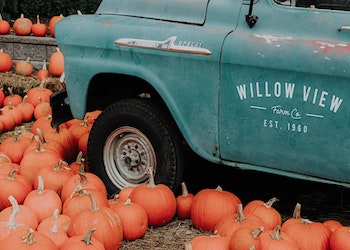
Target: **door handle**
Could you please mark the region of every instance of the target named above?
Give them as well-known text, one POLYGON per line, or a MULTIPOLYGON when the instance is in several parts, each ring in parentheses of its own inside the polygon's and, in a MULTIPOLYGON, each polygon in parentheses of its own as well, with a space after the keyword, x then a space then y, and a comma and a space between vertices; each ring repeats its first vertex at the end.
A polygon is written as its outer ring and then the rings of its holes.
POLYGON ((350 31, 350 26, 344 25, 340 26, 338 29, 338 31, 342 31, 342 30, 346 31, 350 31))

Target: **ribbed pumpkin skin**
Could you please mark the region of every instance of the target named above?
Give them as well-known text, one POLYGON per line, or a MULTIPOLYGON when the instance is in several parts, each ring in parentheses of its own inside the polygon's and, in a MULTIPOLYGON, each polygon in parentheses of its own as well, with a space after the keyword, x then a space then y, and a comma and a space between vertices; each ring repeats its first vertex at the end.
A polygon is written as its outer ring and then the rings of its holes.
POLYGON ((168 223, 172 220, 175 215, 176 211, 176 198, 174 194, 169 187, 163 184, 158 184, 154 186, 150 186, 147 184, 142 184, 134 188, 134 189, 130 196, 131 201, 140 205, 144 208, 147 214, 148 218, 148 224, 151 226, 160 226, 164 225, 168 223))
POLYGON ((196 194, 193 200, 191 210, 191 217, 193 224, 195 228, 204 230, 208 231, 212 231, 219 220, 223 217, 237 212, 237 206, 242 203, 239 198, 231 192, 225 191, 218 187, 217 189, 203 189, 196 194))
POLYGON ((25 36, 30 34, 31 33, 31 29, 33 24, 31 20, 28 18, 24 17, 24 16, 22 13, 21 16, 15 20, 14 24, 13 25, 13 29, 16 35, 25 36))
POLYGON ((332 234, 330 238, 330 249, 335 250, 350 250, 350 227, 348 226, 343 226, 338 228, 332 233, 332 234))
POLYGON ((13 62, 11 56, 3 51, 3 49, 1 49, 0 52, 0 62, 1 60, 0 68, 0 72, 6 72, 11 71, 13 66, 13 62))

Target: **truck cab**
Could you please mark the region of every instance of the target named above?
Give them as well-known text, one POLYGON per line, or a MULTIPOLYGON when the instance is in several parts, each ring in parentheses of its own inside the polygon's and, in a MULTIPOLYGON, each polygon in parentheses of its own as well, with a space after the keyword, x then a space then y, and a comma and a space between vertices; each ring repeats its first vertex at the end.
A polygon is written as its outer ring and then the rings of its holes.
POLYGON ((157 182, 165 183, 175 190, 180 186, 186 164, 184 151, 187 147, 204 159, 225 165, 348 187, 350 186, 350 147, 348 90, 350 75, 350 18, 348 1, 320 0, 309 2, 302 0, 244 0, 240 1, 224 0, 136 0, 132 1, 114 0, 103 0, 95 14, 69 16, 60 21, 55 28, 56 41, 64 56, 66 90, 52 95, 53 122, 55 126, 73 117, 82 119, 88 111, 99 109, 103 111, 95 121, 89 136, 87 159, 89 170, 102 178, 111 195, 126 186, 135 186, 148 181, 147 168, 152 167, 157 182))

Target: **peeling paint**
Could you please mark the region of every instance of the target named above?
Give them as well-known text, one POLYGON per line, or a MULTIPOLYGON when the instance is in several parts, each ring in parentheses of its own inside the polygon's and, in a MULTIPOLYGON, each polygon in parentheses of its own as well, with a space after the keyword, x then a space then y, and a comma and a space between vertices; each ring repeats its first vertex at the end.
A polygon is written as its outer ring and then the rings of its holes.
MULTIPOLYGON (((263 35, 265 34, 261 35, 258 34, 254 35, 254 37, 262 39, 264 39, 266 43, 270 44, 278 42, 290 41, 294 40, 293 38, 289 36, 285 37, 281 37, 269 35, 263 35)), ((280 47, 280 44, 279 44, 276 46, 280 47)))
POLYGON ((314 42, 313 40, 313 45, 317 50, 322 52, 323 53, 327 53, 336 52, 343 55, 345 53, 350 53, 350 45, 345 43, 337 43, 330 41, 321 41, 315 40, 314 42))

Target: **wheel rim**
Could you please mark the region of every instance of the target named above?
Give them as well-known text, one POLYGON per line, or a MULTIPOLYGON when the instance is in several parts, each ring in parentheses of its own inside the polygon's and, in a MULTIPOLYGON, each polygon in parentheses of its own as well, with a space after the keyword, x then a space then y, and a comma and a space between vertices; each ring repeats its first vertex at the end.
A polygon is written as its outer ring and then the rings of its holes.
POLYGON ((127 126, 121 127, 111 133, 107 139, 103 151, 103 159, 106 172, 109 178, 116 187, 121 190, 123 188, 127 186, 134 186, 146 182, 150 176, 147 172, 148 167, 152 167, 154 172, 156 168, 156 156, 152 145, 146 136, 142 132, 135 128, 127 126))

